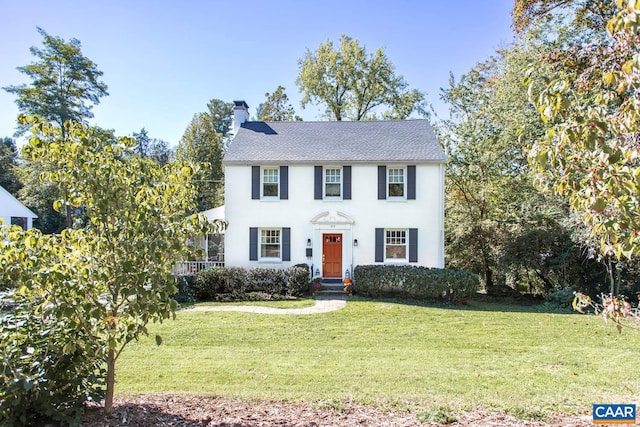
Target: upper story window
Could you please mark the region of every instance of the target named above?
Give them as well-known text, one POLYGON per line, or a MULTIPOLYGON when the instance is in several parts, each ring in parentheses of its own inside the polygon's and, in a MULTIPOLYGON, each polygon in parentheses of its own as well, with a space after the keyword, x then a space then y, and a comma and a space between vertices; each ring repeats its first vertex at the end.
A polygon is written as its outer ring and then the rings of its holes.
POLYGON ((405 168, 388 168, 388 197, 392 197, 405 198, 405 168))
POLYGON ((259 251, 261 259, 281 259, 281 229, 260 229, 260 244, 259 251))
POLYGON ((279 197, 279 168, 264 168, 262 172, 262 197, 279 197))
POLYGON ((398 166, 394 166, 378 165, 378 199, 381 200, 389 199, 394 200, 416 200, 416 165, 398 166))
POLYGON ((407 257, 407 234, 406 230, 385 230, 385 260, 402 261, 406 261, 407 257))
POLYGON ((328 167, 318 166, 314 166, 314 200, 351 200, 351 166, 346 165, 344 166, 326 166, 328 167))
POLYGON ((342 185, 341 172, 342 172, 340 168, 326 168, 324 171, 325 181, 324 185, 325 189, 325 197, 336 197, 338 198, 342 196, 342 185))
POLYGON ((270 200, 278 199, 283 200, 288 200, 288 166, 251 166, 251 198, 255 200, 265 199, 270 200))

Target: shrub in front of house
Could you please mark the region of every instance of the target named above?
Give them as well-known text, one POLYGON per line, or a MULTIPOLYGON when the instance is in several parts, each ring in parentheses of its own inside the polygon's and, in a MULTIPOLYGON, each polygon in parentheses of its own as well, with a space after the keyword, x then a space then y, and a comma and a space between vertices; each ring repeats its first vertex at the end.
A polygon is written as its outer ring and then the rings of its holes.
POLYGON ((191 303, 195 301, 196 297, 194 293, 194 286, 195 276, 186 275, 176 276, 176 283, 178 290, 177 294, 173 295, 173 299, 174 299, 179 303, 191 303))
POLYGON ((286 270, 287 280, 287 295, 296 296, 301 296, 308 292, 309 288, 309 267, 305 264, 294 266, 286 270))
POLYGON ((361 265, 354 268, 354 277, 357 292, 361 295, 375 297, 396 297, 422 299, 440 299, 444 298, 451 301, 459 301, 472 295, 477 292, 480 286, 479 277, 475 274, 464 270, 442 269, 400 265, 396 266, 390 265, 361 265))
POLYGON ((238 267, 214 267, 199 271, 193 282, 192 290, 196 299, 202 301, 215 300, 217 295, 222 294, 244 295, 246 291, 247 273, 245 269, 238 267))
POLYGON ((288 269, 256 268, 249 270, 239 267, 216 267, 203 270, 196 275, 191 286, 191 292, 196 299, 202 301, 222 300, 226 301, 237 300, 248 300, 271 299, 282 297, 301 296, 308 290, 309 274, 308 266, 297 265, 288 269))
POLYGON ((264 292, 270 294, 284 295, 286 292, 287 277, 284 269, 263 268, 259 267, 250 269, 247 273, 247 292, 264 292))

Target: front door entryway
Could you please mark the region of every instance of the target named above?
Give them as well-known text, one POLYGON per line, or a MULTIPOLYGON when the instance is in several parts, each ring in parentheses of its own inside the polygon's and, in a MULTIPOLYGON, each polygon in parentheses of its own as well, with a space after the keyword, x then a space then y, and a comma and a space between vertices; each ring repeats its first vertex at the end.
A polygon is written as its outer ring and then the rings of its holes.
POLYGON ((342 234, 323 234, 323 247, 322 258, 323 262, 322 275, 326 278, 342 278, 342 234))

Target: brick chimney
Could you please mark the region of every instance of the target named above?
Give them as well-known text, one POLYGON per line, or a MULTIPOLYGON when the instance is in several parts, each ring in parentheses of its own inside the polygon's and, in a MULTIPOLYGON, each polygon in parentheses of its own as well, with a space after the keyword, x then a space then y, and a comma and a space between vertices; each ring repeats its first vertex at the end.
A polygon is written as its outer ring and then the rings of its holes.
POLYGON ((248 111, 249 107, 245 101, 234 101, 233 113, 232 134, 235 136, 242 124, 246 122, 249 118, 249 113, 248 111))

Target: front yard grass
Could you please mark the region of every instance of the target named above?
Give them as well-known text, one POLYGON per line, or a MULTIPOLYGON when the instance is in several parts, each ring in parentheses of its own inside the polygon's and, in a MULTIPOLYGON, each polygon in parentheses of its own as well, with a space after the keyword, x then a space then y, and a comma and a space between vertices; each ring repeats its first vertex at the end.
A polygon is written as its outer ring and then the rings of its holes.
POLYGON ((478 303, 462 308, 443 308, 352 298, 343 310, 319 315, 274 315, 228 312, 178 312, 176 320, 150 326, 150 336, 127 348, 118 362, 116 392, 122 395, 155 392, 217 395, 252 400, 312 401, 320 405, 338 406, 345 401, 418 410, 442 407, 461 412, 479 406, 525 418, 543 419, 552 413, 589 414, 593 403, 638 403, 640 380, 638 373, 639 331, 626 330, 620 335, 613 326, 594 316, 537 312, 529 308, 478 303), (163 336, 163 345, 155 346, 154 334, 163 336))
POLYGON ((312 307, 315 303, 315 300, 311 298, 297 298, 299 299, 284 300, 252 301, 217 302, 213 301, 207 302, 199 302, 191 304, 183 304, 184 308, 195 307, 203 307, 227 305, 238 306, 258 306, 276 308, 284 309, 312 307))

